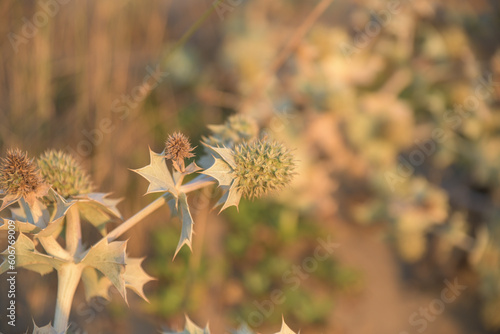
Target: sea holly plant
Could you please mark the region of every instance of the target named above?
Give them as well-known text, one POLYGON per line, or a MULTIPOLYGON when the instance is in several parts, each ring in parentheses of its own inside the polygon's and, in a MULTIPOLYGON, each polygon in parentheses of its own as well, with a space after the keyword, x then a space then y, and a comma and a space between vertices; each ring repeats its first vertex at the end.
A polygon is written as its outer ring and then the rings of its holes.
MULTIPOLYGON (((58 278, 58 291, 53 325, 47 325, 42 329, 56 333, 66 332, 74 295, 78 285, 82 280, 87 301, 94 297, 110 298, 108 289, 114 285, 127 303, 126 287, 147 301, 143 288, 152 278, 142 269, 143 258, 132 258, 127 255, 127 242, 116 240, 122 235, 164 204, 168 205, 173 216, 177 216, 181 223, 181 235, 173 259, 185 244, 192 250, 193 227, 194 223, 187 195, 201 188, 218 186, 222 189, 221 196, 214 206, 222 206, 221 211, 231 206, 237 206, 242 198, 256 198, 281 189, 289 184, 294 174, 295 165, 291 152, 278 142, 258 138, 255 124, 249 119, 239 117, 232 119, 222 126, 213 126, 213 135, 204 139, 203 145, 206 149, 205 158, 200 168, 194 161, 193 147, 186 136, 178 132, 169 136, 161 154, 149 149, 150 162, 147 166, 132 170, 146 179, 149 183, 146 194, 161 193, 160 197, 110 231, 107 224, 112 221, 123 221, 117 206, 121 200, 112 198, 108 193, 96 192, 89 176, 70 155, 61 151, 49 150, 42 154, 37 160, 28 158, 28 154, 17 149, 8 151, 0 166, 0 187, 2 203, 0 210, 9 209, 8 218, 0 218, 0 230, 7 230, 14 223, 17 239, 9 244, 16 249, 16 264, 8 261, 8 249, 2 253, 4 260, 0 267, 0 274, 12 270, 13 266, 34 271, 44 275, 55 270, 58 278), (101 240, 82 240, 82 224, 89 224, 100 232, 101 240)), ((209 333, 209 328, 201 329, 187 318, 184 333, 209 333)), ((235 333, 252 333, 243 327, 235 333)), ((293 333, 285 326, 280 333, 293 333)), ((35 324, 35 332, 40 330, 35 324)))
MULTIPOLYGON (((140 259, 129 258, 126 254, 126 242, 110 242, 104 238, 87 248, 82 241, 81 224, 82 218, 91 223, 99 229, 106 218, 121 216, 116 208, 117 200, 106 199, 106 194, 88 193, 92 188, 88 177, 71 157, 61 152, 48 151, 36 162, 19 150, 9 150, 0 167, 0 177, 3 193, 2 208, 9 208, 11 212, 10 219, 2 219, 1 229, 5 229, 8 220, 14 221, 15 228, 19 233, 16 241, 11 245, 15 250, 16 258, 15 267, 28 269, 44 275, 56 269, 58 276, 58 286, 57 301, 54 320, 54 330, 59 333, 66 330, 73 297, 78 283, 83 280, 88 299, 94 296, 107 297, 107 289, 113 284, 126 300, 125 288, 129 287, 143 297, 142 286, 152 279, 140 267, 140 259), (36 244, 41 244, 43 252, 37 251, 36 244), (13 207, 17 202, 19 207, 13 207)), ((0 265, 0 274, 12 269, 13 263, 5 261, 0 265)), ((5 249, 4 258, 9 254, 5 249)))

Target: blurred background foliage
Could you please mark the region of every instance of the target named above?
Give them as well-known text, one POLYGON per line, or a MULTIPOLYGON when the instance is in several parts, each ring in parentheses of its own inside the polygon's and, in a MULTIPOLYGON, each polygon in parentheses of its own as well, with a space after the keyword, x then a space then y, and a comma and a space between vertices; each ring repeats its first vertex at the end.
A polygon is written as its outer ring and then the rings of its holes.
MULTIPOLYGON (((234 208, 221 215, 208 211, 202 196, 198 197, 193 254, 185 249, 171 262, 180 226, 165 209, 128 234, 132 256, 146 256, 145 269, 158 280, 145 288, 150 304, 131 299, 130 309, 117 297, 108 306, 98 301, 86 306, 78 296, 73 311, 74 321, 92 333, 154 332, 160 325, 182 326, 184 311, 200 324, 210 320, 211 327, 217 334, 247 318, 274 288, 283 289, 287 300, 256 330, 264 332, 278 328, 283 313, 292 328, 301 328, 306 333, 384 333, 416 330, 408 322, 409 315, 439 296, 444 280, 458 277, 469 289, 427 329, 432 333, 488 333, 500 329, 500 102, 499 4, 495 1, 424 0, 420 1, 333 1, 302 37, 301 32, 317 1, 273 0, 245 0, 223 12, 214 12, 191 37, 172 52, 183 35, 213 3, 209 1, 98 1, 68 1, 16 51, 7 37, 2 39, 0 58, 0 150, 18 146, 35 156, 50 148, 70 150, 91 173, 99 189, 125 198, 120 208, 126 218, 151 201, 153 196, 140 197, 147 185, 127 169, 146 165, 148 145, 160 151, 168 134, 181 129, 196 144, 211 133, 206 125, 223 123, 233 113, 253 116, 268 136, 281 140, 295 150, 299 166, 295 184, 287 192, 259 201, 242 203, 238 214, 234 208), (296 290, 290 290, 282 280, 283 272, 312 254, 319 238, 330 235, 341 245, 337 253, 318 267, 296 290), (154 89, 139 98, 131 97, 158 66, 165 75, 154 89), (300 38, 280 61, 280 53, 293 38, 300 38)), ((21 319, 28 324, 51 320, 55 275, 41 278, 23 272, 21 319)), ((23 18, 32 21, 44 1, 1 1, 0 36, 23 35, 23 18)), ((204 155, 198 144, 197 157, 204 155)))

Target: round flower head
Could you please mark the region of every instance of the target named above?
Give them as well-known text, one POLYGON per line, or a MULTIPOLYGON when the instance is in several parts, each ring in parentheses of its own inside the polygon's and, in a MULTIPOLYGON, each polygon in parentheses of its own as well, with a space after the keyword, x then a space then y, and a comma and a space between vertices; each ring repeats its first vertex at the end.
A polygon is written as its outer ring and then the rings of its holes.
POLYGON ((86 194, 92 192, 93 187, 89 177, 72 156, 62 151, 53 150, 49 150, 40 156, 37 162, 42 175, 55 191, 65 198, 81 194, 86 194))
POLYGON ((252 118, 242 115, 231 115, 223 125, 211 125, 207 127, 214 133, 203 140, 208 144, 215 147, 226 147, 230 148, 243 142, 250 141, 257 138, 259 130, 257 123, 252 118))
POLYGON ((247 198, 256 198, 264 195, 271 191, 278 190, 282 188, 290 183, 294 174, 295 165, 291 152, 278 142, 260 141, 238 144, 234 149, 234 159, 236 167, 234 171, 235 177, 238 183, 238 187, 243 196, 247 198))
POLYGON ((194 154, 191 153, 194 148, 192 148, 190 143, 188 137, 179 132, 177 132, 169 136, 166 142, 165 157, 172 160, 175 169, 182 173, 185 169, 184 159, 194 157, 194 154))
POLYGON ((6 157, 2 159, 0 167, 0 189, 8 196, 19 198, 21 197, 25 199, 28 203, 32 205, 37 197, 40 197, 46 194, 49 188, 48 184, 45 183, 43 178, 32 159, 29 159, 27 153, 17 149, 13 150, 8 150, 6 157))

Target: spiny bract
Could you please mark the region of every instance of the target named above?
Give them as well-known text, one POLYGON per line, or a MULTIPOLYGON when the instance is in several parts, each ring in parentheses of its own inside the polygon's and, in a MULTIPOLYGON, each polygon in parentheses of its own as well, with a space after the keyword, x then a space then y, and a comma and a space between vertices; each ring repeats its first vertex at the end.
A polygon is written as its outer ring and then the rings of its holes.
POLYGON ((28 203, 32 203, 36 197, 40 197, 46 194, 48 187, 33 160, 28 157, 27 153, 17 149, 7 151, 6 157, 2 159, 0 170, 0 189, 7 195, 15 197, 22 197, 27 200, 28 203))
POLYGON ((86 172, 82 169, 75 159, 69 154, 62 151, 54 150, 49 150, 40 156, 37 162, 42 175, 57 193, 66 198, 81 194, 86 194, 92 192, 93 187, 90 179, 86 172))
POLYGON ((263 140, 254 142, 239 144, 234 149, 234 159, 236 166, 234 171, 235 177, 238 183, 238 188, 244 197, 249 198, 255 198, 260 197, 266 194, 270 191, 278 190, 289 184, 294 174, 295 165, 291 152, 280 143, 274 141, 272 142, 263 140))
POLYGON ((239 143, 250 141, 258 137, 259 130, 258 126, 254 119, 241 115, 231 115, 223 125, 210 125, 209 129, 214 133, 207 138, 203 138, 206 143, 215 147, 226 147, 231 148, 239 143))

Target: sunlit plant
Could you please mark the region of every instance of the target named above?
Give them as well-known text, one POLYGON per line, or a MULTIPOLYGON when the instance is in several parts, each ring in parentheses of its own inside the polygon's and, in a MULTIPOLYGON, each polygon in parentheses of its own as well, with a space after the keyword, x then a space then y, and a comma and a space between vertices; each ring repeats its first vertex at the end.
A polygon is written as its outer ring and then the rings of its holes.
MULTIPOLYGON (((143 270, 141 264, 144 259, 128 257, 127 252, 127 243, 117 239, 157 209, 167 203, 173 215, 179 217, 182 224, 181 235, 173 259, 184 245, 192 248, 193 228, 194 224, 187 195, 204 187, 211 187, 217 184, 222 189, 220 197, 215 206, 222 206, 221 211, 231 206, 237 207, 242 197, 250 199, 263 196, 270 192, 278 191, 289 184, 294 174, 295 165, 292 153, 280 143, 258 138, 258 128, 254 121, 240 116, 233 116, 223 125, 211 127, 213 134, 202 142, 207 151, 201 167, 189 159, 194 158, 193 147, 186 136, 178 132, 168 136, 164 149, 160 154, 149 150, 150 162, 146 167, 133 170, 150 182, 146 193, 161 193, 160 197, 109 232, 107 223, 123 219, 117 207, 120 200, 109 198, 109 194, 96 192, 89 176, 71 156, 62 151, 48 150, 36 160, 29 158, 27 153, 17 149, 8 151, 0 166, 0 186, 2 198, 1 210, 10 209, 10 218, 0 218, 0 230, 7 230, 10 222, 14 222, 18 236, 14 243, 16 259, 15 267, 28 269, 43 275, 56 270, 58 279, 58 288, 54 322, 42 328, 35 327, 34 332, 43 331, 58 333, 66 333, 74 295, 79 282, 83 282, 87 301, 94 297, 109 299, 109 288, 113 285, 127 302, 127 287, 147 301, 143 288, 145 284, 154 279, 143 270), (82 220, 91 224, 101 233, 101 239, 94 243, 82 239, 82 220), (185 182, 185 177, 193 174, 198 174, 189 181, 185 182), (43 252, 37 250, 38 243, 43 248, 43 252)), ((210 333, 208 326, 203 330, 186 318, 186 327, 181 333, 210 333)), ((2 254, 5 259, 0 266, 0 274, 12 269, 6 249, 2 254)), ((247 327, 243 326, 233 333, 252 333, 247 327)), ((284 322, 280 333, 293 333, 284 322)))

